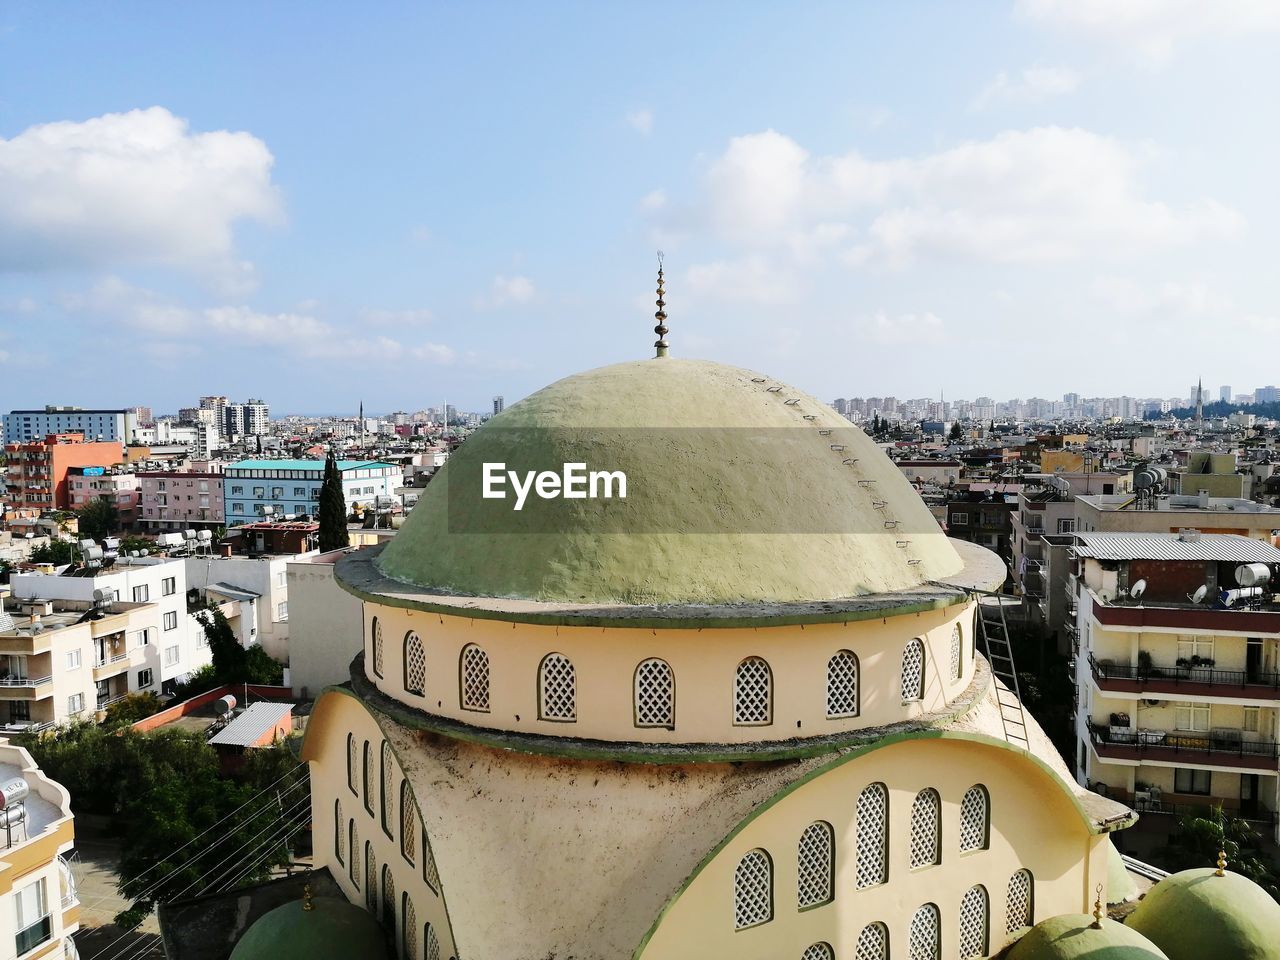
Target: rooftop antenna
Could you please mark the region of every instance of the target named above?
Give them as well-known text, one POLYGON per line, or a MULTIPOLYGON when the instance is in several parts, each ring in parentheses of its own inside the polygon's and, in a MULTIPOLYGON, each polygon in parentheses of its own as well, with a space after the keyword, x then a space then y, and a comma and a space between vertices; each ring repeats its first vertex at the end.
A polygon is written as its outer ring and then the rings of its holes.
POLYGON ((665 339, 668 329, 665 324, 667 317, 665 310, 664 291, 663 252, 658 250, 657 255, 658 264, 657 285, 657 297, 656 304, 658 308, 654 315, 658 322, 654 329, 659 338, 655 343, 655 358, 662 358, 668 356, 668 344, 665 339))

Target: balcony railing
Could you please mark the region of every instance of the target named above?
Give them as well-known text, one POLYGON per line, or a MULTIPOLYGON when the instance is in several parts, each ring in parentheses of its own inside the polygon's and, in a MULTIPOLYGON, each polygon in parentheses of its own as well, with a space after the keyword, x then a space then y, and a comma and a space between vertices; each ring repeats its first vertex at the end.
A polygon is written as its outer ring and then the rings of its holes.
POLYGON ((1253 769, 1276 769, 1280 756, 1280 745, 1273 741, 1252 741, 1210 733, 1177 733, 1155 730, 1118 730, 1111 727, 1090 724, 1091 741, 1100 757, 1135 761, 1149 759, 1169 763, 1180 762, 1227 766, 1241 766, 1253 769))
POLYGON ((105 659, 95 659, 93 666, 96 668, 125 661, 129 658, 129 652, 124 652, 105 659))
POLYGON ((1162 796, 1158 799, 1146 790, 1133 793, 1125 791, 1116 797, 1140 813, 1171 815, 1181 817, 1212 817, 1217 809, 1222 809, 1231 816, 1254 823, 1273 825, 1280 821, 1275 812, 1262 807, 1248 811, 1206 798, 1204 802, 1189 803, 1183 801, 1166 799, 1162 796))
POLYGON ((6 676, 0 678, 0 687, 35 687, 44 685, 52 682, 52 676, 36 677, 20 677, 6 676))
POLYGON ((97 710, 103 710, 111 705, 126 699, 127 693, 120 694, 106 697, 99 696, 97 700, 97 710))
POLYGON ((1191 666, 1155 666, 1147 667, 1101 662, 1090 654, 1090 666, 1095 682, 1100 689, 1115 692, 1179 693, 1217 696, 1280 699, 1280 673, 1256 671, 1220 670, 1215 667, 1191 666))

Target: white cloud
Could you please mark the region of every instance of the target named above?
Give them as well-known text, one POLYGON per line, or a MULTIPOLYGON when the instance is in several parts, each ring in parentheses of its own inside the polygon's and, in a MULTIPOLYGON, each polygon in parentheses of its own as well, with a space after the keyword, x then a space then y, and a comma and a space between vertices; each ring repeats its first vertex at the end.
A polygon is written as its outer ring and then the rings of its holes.
POLYGON ((667 202, 667 196, 664 190, 660 189, 655 189, 643 197, 640 202, 640 206, 644 209, 649 210, 657 210, 666 206, 667 202))
POLYGON ((281 202, 270 177, 273 158, 263 141, 245 132, 190 132, 187 122, 159 106, 77 122, 65 121, 32 126, 9 140, 0 139, 0 271, 100 268, 134 265, 178 266, 240 288, 252 282, 252 267, 235 256, 234 227, 240 221, 276 222, 281 216, 281 202))
POLYGON ((1205 282, 1169 281, 1158 283, 1144 283, 1116 276, 1099 276, 1089 286, 1090 293, 1115 314, 1126 317, 1154 314, 1161 320, 1167 320, 1171 317, 1221 315, 1232 310, 1231 300, 1214 292, 1205 282))
POLYGON ((366 323, 377 326, 404 327, 411 327, 424 326, 433 322, 435 318, 431 310, 423 308, 400 309, 396 310, 370 308, 361 312, 361 319, 366 323))
POLYGON ((862 334, 878 344, 888 345, 937 343, 946 339, 943 320, 931 312, 891 315, 884 311, 879 312, 855 322, 855 326, 862 334))
POLYGON ((516 304, 524 304, 533 300, 536 294, 536 287, 529 278, 519 275, 511 276, 499 275, 494 277, 489 293, 477 299, 476 305, 481 308, 496 308, 516 304))
POLYGON ((1044 127, 1003 133, 986 140, 968 142, 920 157, 873 161, 856 152, 835 156, 814 156, 790 138, 772 130, 733 139, 708 172, 705 225, 730 243, 750 251, 784 248, 803 250, 840 247, 848 263, 899 267, 922 258, 1007 263, 1065 262, 1089 256, 1129 257, 1178 245, 1232 236, 1241 230, 1243 219, 1237 212, 1208 199, 1177 206, 1145 197, 1140 174, 1151 150, 1077 128, 1044 127))
POLYGON ((739 259, 718 261, 691 266, 684 274, 684 286, 691 297, 715 301, 746 302, 773 304, 791 301, 797 297, 796 282, 792 272, 784 265, 772 263, 762 256, 753 255, 739 259))
POLYGON ((629 126, 642 135, 647 136, 652 132, 654 120, 654 116, 652 110, 648 108, 643 108, 627 114, 626 120, 629 126))
POLYGON ((971 105, 971 109, 980 110, 997 102, 1016 103, 1034 103, 1056 96, 1072 93, 1077 89, 1081 80, 1080 74, 1069 68, 1036 65, 1023 70, 1019 76, 1012 79, 1003 70, 976 96, 971 105))
POLYGON ((1280 5, 1272 0, 1017 0, 1016 12, 1028 20, 1105 43, 1148 66, 1157 67, 1169 61, 1184 43, 1210 35, 1228 36, 1280 29, 1280 5))

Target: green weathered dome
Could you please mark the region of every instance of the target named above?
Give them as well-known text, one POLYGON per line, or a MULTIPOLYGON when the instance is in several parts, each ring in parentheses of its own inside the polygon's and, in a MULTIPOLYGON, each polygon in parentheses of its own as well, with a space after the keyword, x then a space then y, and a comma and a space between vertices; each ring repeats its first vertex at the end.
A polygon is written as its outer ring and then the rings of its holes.
POLYGON ((304 911, 302 901, 293 901, 269 911, 252 924, 233 949, 229 960, 351 960, 355 958, 377 960, 388 956, 384 932, 376 920, 367 912, 346 901, 333 898, 314 898, 312 911, 304 911))
POLYGON ((710 362, 664 358, 608 366, 562 379, 509 408, 468 438, 434 480, 377 561, 384 575, 445 593, 553 601, 641 604, 821 601, 900 591, 960 572, 962 561, 906 478, 863 432, 815 398, 749 371, 710 362), (509 509, 512 502, 482 498, 482 463, 505 463, 509 469, 556 467, 567 461, 587 462, 589 469, 622 470, 627 476, 627 499, 530 500, 521 513, 509 509))
POLYGON ((1208 957, 1236 960, 1276 960, 1280 955, 1280 905, 1263 889, 1243 876, 1228 871, 1220 878, 1212 867, 1181 871, 1158 882, 1127 919, 1127 924, 1160 946, 1171 960, 1203 960, 1208 957))
POLYGON ((1023 935, 1005 955, 1005 960, 1167 960, 1166 954, 1146 937, 1118 922, 1104 918, 1099 929, 1093 929, 1093 918, 1083 914, 1069 914, 1051 918, 1041 922, 1023 935))
POLYGON ((1107 900, 1109 904, 1116 904, 1136 899, 1138 892, 1136 884, 1127 869, 1120 854, 1109 837, 1105 841, 1107 852, 1107 900))

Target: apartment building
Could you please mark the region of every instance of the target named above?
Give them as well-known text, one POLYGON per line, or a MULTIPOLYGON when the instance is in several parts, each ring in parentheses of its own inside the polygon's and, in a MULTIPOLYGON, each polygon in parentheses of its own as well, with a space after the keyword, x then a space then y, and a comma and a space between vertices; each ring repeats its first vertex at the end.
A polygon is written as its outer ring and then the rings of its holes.
POLYGON ((1170 830, 1179 816, 1218 806, 1258 823, 1276 837, 1276 815, 1280 808, 1280 606, 1274 593, 1280 573, 1280 549, 1241 535, 1185 533, 1181 534, 1078 534, 1070 583, 1076 619, 1072 634, 1076 688, 1076 770, 1079 781, 1136 807, 1147 822, 1145 829, 1170 830))
POLYGON ((197 668, 211 662, 211 654, 199 620, 188 613, 186 569, 183 558, 154 557, 118 558, 110 566, 60 575, 32 573, 15 574, 11 579, 12 595, 17 602, 30 600, 95 602, 95 590, 117 603, 155 604, 157 608, 157 631, 137 644, 142 647, 139 661, 130 663, 127 689, 167 692, 197 668))
POLYGON ((1121 532, 1176 533, 1184 529, 1195 529, 1208 533, 1228 533, 1268 541, 1280 530, 1280 509, 1240 498, 1217 497, 1206 494, 1194 495, 1161 495, 1149 501, 1143 501, 1131 493, 1077 495, 1076 500, 1077 532, 1121 532))
POLYGON ((5 783, 7 826, 0 827, 0 957, 76 960, 77 955, 72 936, 78 929, 81 909, 73 875, 65 856, 74 845, 74 819, 67 790, 42 772, 26 750, 0 738, 0 782, 5 783))
POLYGON ((97 467, 106 469, 122 461, 122 445, 118 442, 88 442, 81 433, 51 433, 36 441, 6 444, 5 451, 7 461, 5 470, 6 496, 10 509, 71 510, 71 493, 66 479, 71 468, 97 467))
POLYGON ((959 460, 947 459, 931 460, 906 459, 894 461, 894 465, 913 483, 940 486, 952 486, 963 477, 963 465, 959 460))
POLYGON ((203 472, 146 471, 138 474, 140 486, 139 525, 144 531, 155 532, 189 529, 208 529, 224 525, 222 482, 223 474, 203 472))
POLYGON ((15 410, 4 416, 4 440, 6 444, 36 442, 51 434, 79 433, 91 440, 115 443, 121 445, 131 442, 138 423, 135 409, 84 409, 72 406, 47 406, 42 409, 15 410))
POLYGON ((12 610, 0 613, 0 732, 36 731, 77 719, 99 719, 108 706, 135 690, 159 689, 153 668, 147 666, 149 649, 159 642, 163 619, 159 604, 148 602, 29 599, 10 603, 12 610))
POLYGON ((135 529, 140 515, 140 481, 133 472, 112 472, 101 466, 72 467, 68 470, 67 483, 70 499, 70 509, 78 511, 95 499, 105 499, 116 508, 122 529, 135 529))
MULTIPOLYGON (((268 517, 311 515, 317 512, 325 463, 321 460, 242 460, 227 467, 223 478, 224 514, 228 526, 250 523, 268 517)), ((338 462, 348 513, 356 504, 369 505, 378 497, 390 498, 402 482, 403 470, 394 464, 357 460, 338 462)))

